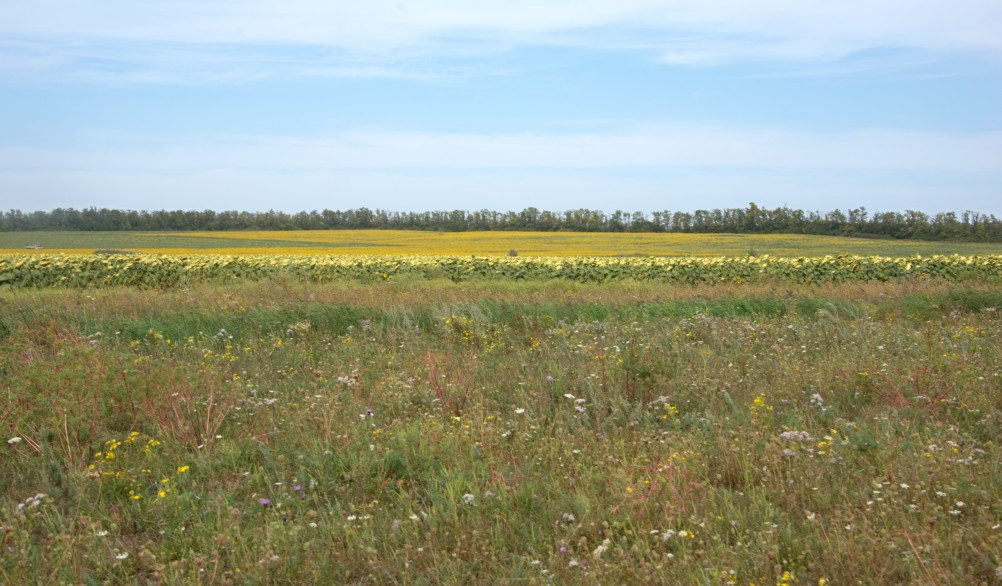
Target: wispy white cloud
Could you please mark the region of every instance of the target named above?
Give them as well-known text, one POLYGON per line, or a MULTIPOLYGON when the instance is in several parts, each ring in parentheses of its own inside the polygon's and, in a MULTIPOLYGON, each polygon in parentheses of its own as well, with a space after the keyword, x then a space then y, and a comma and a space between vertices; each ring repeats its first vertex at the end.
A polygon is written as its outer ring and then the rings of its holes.
POLYGON ((462 65, 442 62, 433 66, 414 63, 414 59, 377 58, 324 47, 288 46, 248 46, 229 44, 189 44, 176 42, 132 41, 112 39, 92 40, 55 40, 21 39, 17 41, 0 42, 0 72, 6 72, 8 80, 29 79, 55 73, 61 81, 98 83, 219 84, 295 78, 375 78, 429 79, 446 75, 459 76, 466 71, 462 65))
POLYGON ((0 169, 76 169, 166 174, 201 172, 211 170, 271 170, 275 172, 312 172, 328 170, 485 169, 578 169, 702 167, 921 171, 1002 174, 996 153, 1002 152, 1002 132, 955 134, 934 132, 875 130, 832 133, 812 133, 749 128, 740 129, 697 126, 672 126, 641 129, 636 131, 580 134, 519 134, 497 135, 417 132, 349 132, 326 138, 252 136, 190 137, 185 141, 137 149, 127 140, 118 148, 113 141, 93 142, 88 149, 0 147, 0 169))
POLYGON ((269 75, 414 75, 409 66, 392 65, 406 59, 430 60, 524 44, 589 46, 606 49, 648 51, 666 64, 711 66, 738 60, 797 62, 831 61, 872 48, 902 47, 934 52, 972 53, 1002 58, 1002 4, 996 0, 842 0, 836 3, 795 0, 517 0, 490 3, 459 0, 368 0, 364 2, 331 2, 319 0, 290 0, 283 2, 212 0, 150 0, 143 2, 120 0, 38 0, 6 4, 0 13, 0 37, 34 42, 17 50, 7 43, 0 46, 0 67, 7 71, 69 63, 91 77, 135 74, 150 69, 169 79, 185 80, 177 65, 192 66, 210 79, 226 69, 233 79, 241 79, 249 68, 269 75), (274 48, 332 48, 330 56, 281 53, 283 61, 266 57, 274 48), (93 61, 117 60, 120 67, 96 68, 93 61))
POLYGON ((61 207, 105 207, 123 209, 237 209, 246 211, 276 209, 292 212, 305 210, 358 208, 424 211, 431 209, 521 209, 531 206, 554 210, 583 208, 607 210, 688 210, 745 206, 750 201, 769 207, 788 205, 804 209, 830 210, 864 206, 871 210, 921 210, 929 213, 968 209, 999 215, 999 180, 959 179, 949 174, 785 170, 766 173, 752 169, 723 170, 685 169, 658 174, 563 170, 530 170, 512 174, 497 169, 454 173, 447 170, 328 170, 305 173, 278 173, 268 170, 207 170, 194 173, 151 176, 143 172, 0 170, 0 191, 8 195, 3 206, 28 211, 61 207))

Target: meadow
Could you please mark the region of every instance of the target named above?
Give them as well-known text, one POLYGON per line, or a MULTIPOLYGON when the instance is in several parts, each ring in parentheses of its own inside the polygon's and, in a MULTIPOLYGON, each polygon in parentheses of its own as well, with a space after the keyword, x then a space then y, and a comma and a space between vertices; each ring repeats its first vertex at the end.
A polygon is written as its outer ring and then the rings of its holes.
POLYGON ((1002 293, 997 276, 949 280, 927 277, 814 285, 769 279, 743 284, 584 283, 565 279, 509 280, 436 278, 317 282, 286 273, 263 280, 203 281, 158 288, 114 287, 0 289, 0 424, 6 433, 0 460, 0 581, 7 583, 156 583, 533 584, 596 583, 839 585, 846 584, 994 584, 1002 580, 1002 462, 998 430, 1002 407, 1002 293))
POLYGON ((147 253, 192 254, 415 255, 504 256, 515 250, 520 256, 627 256, 695 257, 765 255, 784 257, 821 256, 832 254, 874 255, 893 257, 944 255, 1002 255, 1002 244, 886 240, 798 235, 531 232, 434 232, 391 230, 310 231, 213 232, 0 232, 0 253, 32 253, 25 246, 42 245, 44 253, 86 254, 101 249, 116 249, 147 253))

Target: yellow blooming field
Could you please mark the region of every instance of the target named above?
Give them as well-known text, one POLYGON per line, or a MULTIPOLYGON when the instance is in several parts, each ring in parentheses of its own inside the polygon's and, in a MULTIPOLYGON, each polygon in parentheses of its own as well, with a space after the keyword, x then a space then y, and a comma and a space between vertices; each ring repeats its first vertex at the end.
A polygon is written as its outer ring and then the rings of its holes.
POLYGON ((766 280, 801 283, 884 281, 906 278, 977 279, 998 280, 1002 275, 1002 255, 980 256, 883 257, 846 255, 796 258, 763 256, 698 257, 534 257, 383 255, 148 255, 126 254, 86 255, 41 254, 37 255, 0 255, 0 288, 116 286, 167 287, 185 283, 242 279, 270 279, 284 275, 316 282, 333 282, 346 280, 379 281, 392 279, 447 278, 457 282, 472 279, 498 279, 508 281, 562 279, 575 282, 650 281, 666 283, 743 283, 766 280))
POLYGON ((684 234, 630 233, 510 232, 444 232, 381 230, 339 230, 331 231, 181 232, 134 233, 64 232, 0 234, 0 253, 35 253, 24 246, 36 244, 43 246, 40 252, 91 253, 96 249, 109 248, 161 254, 406 255, 504 256, 515 250, 521 256, 549 256, 562 257, 585 256, 746 256, 750 254, 793 257, 837 254, 903 256, 943 254, 985 255, 1002 254, 1002 245, 882 240, 802 235, 684 234))

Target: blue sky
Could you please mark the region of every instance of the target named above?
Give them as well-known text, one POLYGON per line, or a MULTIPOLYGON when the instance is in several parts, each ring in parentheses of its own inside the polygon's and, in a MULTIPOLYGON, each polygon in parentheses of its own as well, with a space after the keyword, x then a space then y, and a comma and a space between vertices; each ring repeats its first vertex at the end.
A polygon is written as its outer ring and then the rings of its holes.
POLYGON ((979 211, 1002 215, 1002 13, 999 0, 844 0, 826 3, 797 0, 449 0, 287 1, 223 0, 35 0, 0 5, 0 209, 45 210, 56 208, 303 210, 368 207, 394 210, 495 209, 685 210, 761 205, 823 210, 865 207, 872 211, 979 211))

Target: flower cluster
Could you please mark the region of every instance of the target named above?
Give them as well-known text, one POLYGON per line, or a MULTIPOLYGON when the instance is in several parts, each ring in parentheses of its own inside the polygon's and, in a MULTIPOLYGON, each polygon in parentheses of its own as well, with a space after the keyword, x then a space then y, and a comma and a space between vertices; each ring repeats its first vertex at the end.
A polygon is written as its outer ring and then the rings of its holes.
POLYGON ((27 510, 34 509, 41 505, 43 500, 48 496, 43 493, 39 493, 29 497, 22 502, 18 504, 16 509, 18 514, 23 516, 27 510))
POLYGON ((772 405, 768 403, 764 394, 759 394, 753 401, 750 407, 751 418, 754 423, 759 424, 763 424, 774 409, 772 405))
POLYGON ((166 499, 172 491, 172 476, 186 473, 190 468, 186 465, 178 467, 172 472, 163 472, 164 466, 157 460, 158 452, 161 442, 154 438, 145 436, 139 432, 133 431, 123 439, 113 438, 105 442, 104 451, 95 453, 92 463, 88 466, 89 476, 97 480, 107 481, 112 488, 131 501, 154 500, 166 499))

